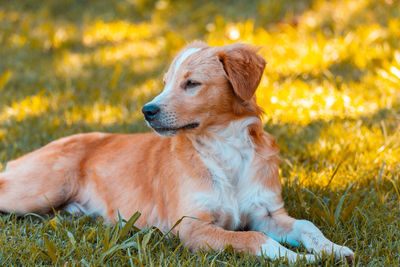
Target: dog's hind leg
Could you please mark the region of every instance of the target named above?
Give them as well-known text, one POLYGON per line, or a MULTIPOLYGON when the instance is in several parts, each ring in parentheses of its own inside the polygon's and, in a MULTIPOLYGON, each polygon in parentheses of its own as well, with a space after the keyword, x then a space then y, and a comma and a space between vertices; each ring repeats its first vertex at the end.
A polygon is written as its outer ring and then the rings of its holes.
POLYGON ((65 163, 58 155, 44 152, 52 152, 47 149, 47 151, 35 151, 9 163, 5 171, 0 173, 0 211, 9 213, 13 212, 19 215, 31 212, 38 213, 46 213, 57 207, 67 204, 71 201, 78 188, 77 176, 72 167, 65 163))
POLYGON ((15 171, 6 171, 0 174, 0 211, 9 213, 13 212, 19 215, 31 212, 40 213, 46 213, 62 204, 66 201, 67 192, 66 187, 53 180, 51 176, 42 175, 38 173, 33 173, 25 176, 25 173, 21 174, 15 171))

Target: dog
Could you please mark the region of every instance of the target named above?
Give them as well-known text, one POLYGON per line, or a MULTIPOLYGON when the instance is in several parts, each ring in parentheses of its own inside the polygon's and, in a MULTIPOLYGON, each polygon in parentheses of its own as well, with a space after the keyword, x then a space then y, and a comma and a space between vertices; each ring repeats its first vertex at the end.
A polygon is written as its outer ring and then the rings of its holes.
POLYGON ((230 244, 235 250, 275 259, 286 257, 289 262, 295 262, 299 257, 313 263, 323 253, 352 261, 355 254, 349 248, 335 244, 328 240, 314 224, 306 220, 297 220, 287 215, 281 196, 281 185, 279 177, 279 150, 273 137, 264 131, 261 119, 262 109, 256 104, 255 93, 261 79, 266 62, 258 53, 258 48, 244 44, 236 44, 219 47, 213 47, 196 40, 182 49, 174 59, 163 79, 165 86, 162 92, 142 108, 146 122, 156 133, 132 134, 119 134, 95 133, 79 134, 57 140, 35 151, 9 162, 0 176, 0 211, 19 214, 50 212, 53 208, 64 209, 71 213, 103 216, 108 223, 118 221, 118 214, 127 219, 139 210, 142 214, 137 223, 138 227, 155 226, 166 233, 182 216, 187 216, 172 232, 178 233, 184 245, 191 250, 206 249, 220 250, 230 244), (314 253, 299 255, 283 246, 279 242, 286 242, 291 245, 303 244, 308 251, 314 253))

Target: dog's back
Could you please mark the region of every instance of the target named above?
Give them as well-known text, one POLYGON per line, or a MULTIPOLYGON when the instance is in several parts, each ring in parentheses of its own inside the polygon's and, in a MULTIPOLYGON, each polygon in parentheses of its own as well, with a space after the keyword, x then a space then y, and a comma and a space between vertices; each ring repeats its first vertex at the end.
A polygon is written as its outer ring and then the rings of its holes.
POLYGON ((189 139, 182 137, 172 139, 162 138, 153 133, 143 134, 116 134, 90 133, 75 135, 57 140, 37 150, 8 163, 5 171, 0 174, 0 210, 4 212, 14 212, 18 214, 24 214, 29 212, 46 213, 53 209, 64 208, 68 209, 69 205, 79 205, 79 211, 89 214, 100 215, 110 221, 116 220, 118 212, 125 218, 129 218, 134 212, 139 210, 142 214, 138 222, 139 226, 157 225, 161 229, 167 231, 183 214, 186 205, 190 207, 190 203, 183 201, 179 198, 181 194, 180 190, 193 191, 200 189, 202 185, 193 181, 185 185, 185 176, 196 177, 203 177, 205 169, 191 148, 189 139))

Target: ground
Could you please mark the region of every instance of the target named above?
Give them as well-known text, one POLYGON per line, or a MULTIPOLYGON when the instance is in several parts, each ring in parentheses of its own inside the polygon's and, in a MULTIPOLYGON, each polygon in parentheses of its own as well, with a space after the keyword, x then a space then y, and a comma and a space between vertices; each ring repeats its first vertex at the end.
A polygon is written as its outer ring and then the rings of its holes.
MULTIPOLYGON (((111 1, 51 0, 36 1, 32 0, 17 1, 5 0, 0 5, 0 170, 5 167, 6 162, 58 138, 80 132, 99 131, 128 133, 149 131, 144 122, 139 108, 162 90, 162 76, 175 53, 188 41, 200 39, 211 45, 222 45, 239 41, 261 46, 260 52, 268 62, 257 96, 259 104, 265 109, 264 128, 277 138, 282 153, 281 176, 286 207, 291 215, 314 222, 330 240, 351 247, 356 253, 355 265, 374 265, 391 266, 400 265, 400 5, 397 0, 319 0, 219 1, 115 0, 111 1)), ((223 266, 286 265, 285 261, 272 261, 232 251, 190 253, 181 246, 177 238, 166 238, 155 228, 140 229, 102 224, 102 219, 74 218, 66 213, 41 217, 34 214, 19 218, 13 215, 0 215, 0 261, 2 265, 129 265, 212 265, 223 266)), ((320 265, 345 264, 323 256, 320 265)))

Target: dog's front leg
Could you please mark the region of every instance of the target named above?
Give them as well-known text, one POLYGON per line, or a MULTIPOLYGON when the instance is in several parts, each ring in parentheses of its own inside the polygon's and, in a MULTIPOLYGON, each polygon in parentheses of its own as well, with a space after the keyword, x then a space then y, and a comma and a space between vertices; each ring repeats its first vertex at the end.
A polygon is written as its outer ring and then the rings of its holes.
POLYGON ((345 258, 349 263, 354 259, 354 252, 347 247, 338 245, 328 240, 318 228, 312 223, 306 220, 297 220, 287 215, 283 208, 279 210, 268 214, 262 223, 259 224, 260 231, 262 231, 276 240, 280 242, 286 242, 297 247, 300 243, 304 245, 308 251, 318 254, 324 253, 329 255, 333 254, 338 258, 345 258))
POLYGON ((306 254, 308 255, 298 254, 286 248, 273 239, 260 232, 254 231, 233 231, 225 230, 209 222, 193 219, 186 218, 186 222, 179 226, 179 234, 181 239, 185 246, 194 251, 201 248, 206 249, 221 250, 230 245, 237 251, 245 251, 258 256, 264 256, 273 260, 285 257, 292 263, 299 259, 304 259, 308 262, 314 262, 315 258, 314 255, 306 254))

